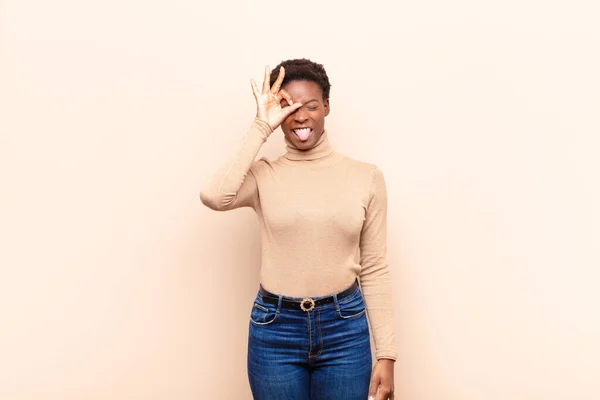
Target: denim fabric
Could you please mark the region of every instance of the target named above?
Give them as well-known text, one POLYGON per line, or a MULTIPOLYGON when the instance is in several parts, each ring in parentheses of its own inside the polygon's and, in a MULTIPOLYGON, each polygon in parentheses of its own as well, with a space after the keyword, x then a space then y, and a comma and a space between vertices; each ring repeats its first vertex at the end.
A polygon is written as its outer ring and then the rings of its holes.
MULTIPOLYGON (((257 400, 275 399, 296 400, 367 400, 372 367, 372 359, 369 330, 366 315, 365 303, 359 286, 351 294, 339 300, 334 294, 334 302, 316 307, 309 312, 281 307, 281 297, 299 301, 301 298, 278 295, 279 305, 263 302, 263 294, 259 290, 250 311, 247 363, 248 376, 253 398, 257 400)), ((316 300, 328 296, 312 297, 316 300)))

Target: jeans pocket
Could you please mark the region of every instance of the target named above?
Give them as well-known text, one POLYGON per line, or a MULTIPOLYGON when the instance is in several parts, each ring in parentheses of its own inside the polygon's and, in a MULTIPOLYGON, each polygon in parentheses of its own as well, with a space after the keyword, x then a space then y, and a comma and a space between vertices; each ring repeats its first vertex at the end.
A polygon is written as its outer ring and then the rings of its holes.
POLYGON ((358 288, 356 294, 351 294, 348 299, 343 299, 338 302, 337 314, 340 318, 345 319, 349 319, 358 317, 362 315, 366 312, 366 308, 362 294, 362 293, 358 288))
POLYGON ((256 325, 266 325, 270 324, 275 321, 279 313, 276 304, 267 303, 258 295, 254 301, 252 309, 250 315, 250 322, 256 325))

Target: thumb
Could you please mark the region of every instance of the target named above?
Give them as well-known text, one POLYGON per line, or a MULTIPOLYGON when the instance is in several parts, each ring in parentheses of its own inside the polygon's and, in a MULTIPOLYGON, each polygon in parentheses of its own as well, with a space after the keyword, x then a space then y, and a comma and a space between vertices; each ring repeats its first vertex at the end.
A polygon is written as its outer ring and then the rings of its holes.
POLYGON ((304 104, 298 102, 296 103, 294 103, 290 106, 283 109, 284 111, 284 119, 292 113, 294 112, 298 109, 304 104))
POLYGON ((379 380, 378 378, 374 378, 371 382, 369 390, 369 395, 368 400, 376 400, 375 398, 379 385, 379 380))

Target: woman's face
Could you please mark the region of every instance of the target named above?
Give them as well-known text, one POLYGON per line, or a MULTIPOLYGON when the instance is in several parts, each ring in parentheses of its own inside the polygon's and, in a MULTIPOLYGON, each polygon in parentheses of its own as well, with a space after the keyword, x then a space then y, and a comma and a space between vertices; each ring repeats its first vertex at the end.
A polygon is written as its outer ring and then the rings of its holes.
MULTIPOLYGON (((329 115, 329 99, 324 100, 321 88, 318 84, 312 81, 308 81, 292 80, 281 87, 289 93, 294 103, 300 102, 304 105, 291 114, 282 122, 281 126, 285 136, 299 149, 310 149, 315 145, 323 133, 325 116, 329 115), (295 133, 297 128, 310 128, 309 133, 302 131, 295 133)), ((284 98, 281 103, 281 108, 290 107, 284 98)))

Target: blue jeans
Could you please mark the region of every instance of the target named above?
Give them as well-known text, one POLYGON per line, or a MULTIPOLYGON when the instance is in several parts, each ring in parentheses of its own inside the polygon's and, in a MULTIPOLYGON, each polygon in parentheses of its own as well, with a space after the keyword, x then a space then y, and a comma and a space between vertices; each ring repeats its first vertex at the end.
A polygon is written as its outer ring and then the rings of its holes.
MULTIPOLYGON (((281 297, 299 301, 303 298, 285 296, 278 294, 278 305, 263 301, 263 295, 259 290, 254 301, 250 315, 247 361, 247 371, 254 400, 271 400, 275 399, 296 400, 367 400, 372 368, 372 359, 369 330, 362 293, 358 285, 352 294, 338 300, 336 294, 333 302, 315 307, 310 311, 282 308, 281 297)), ((328 296, 312 297, 316 300, 328 296)))

